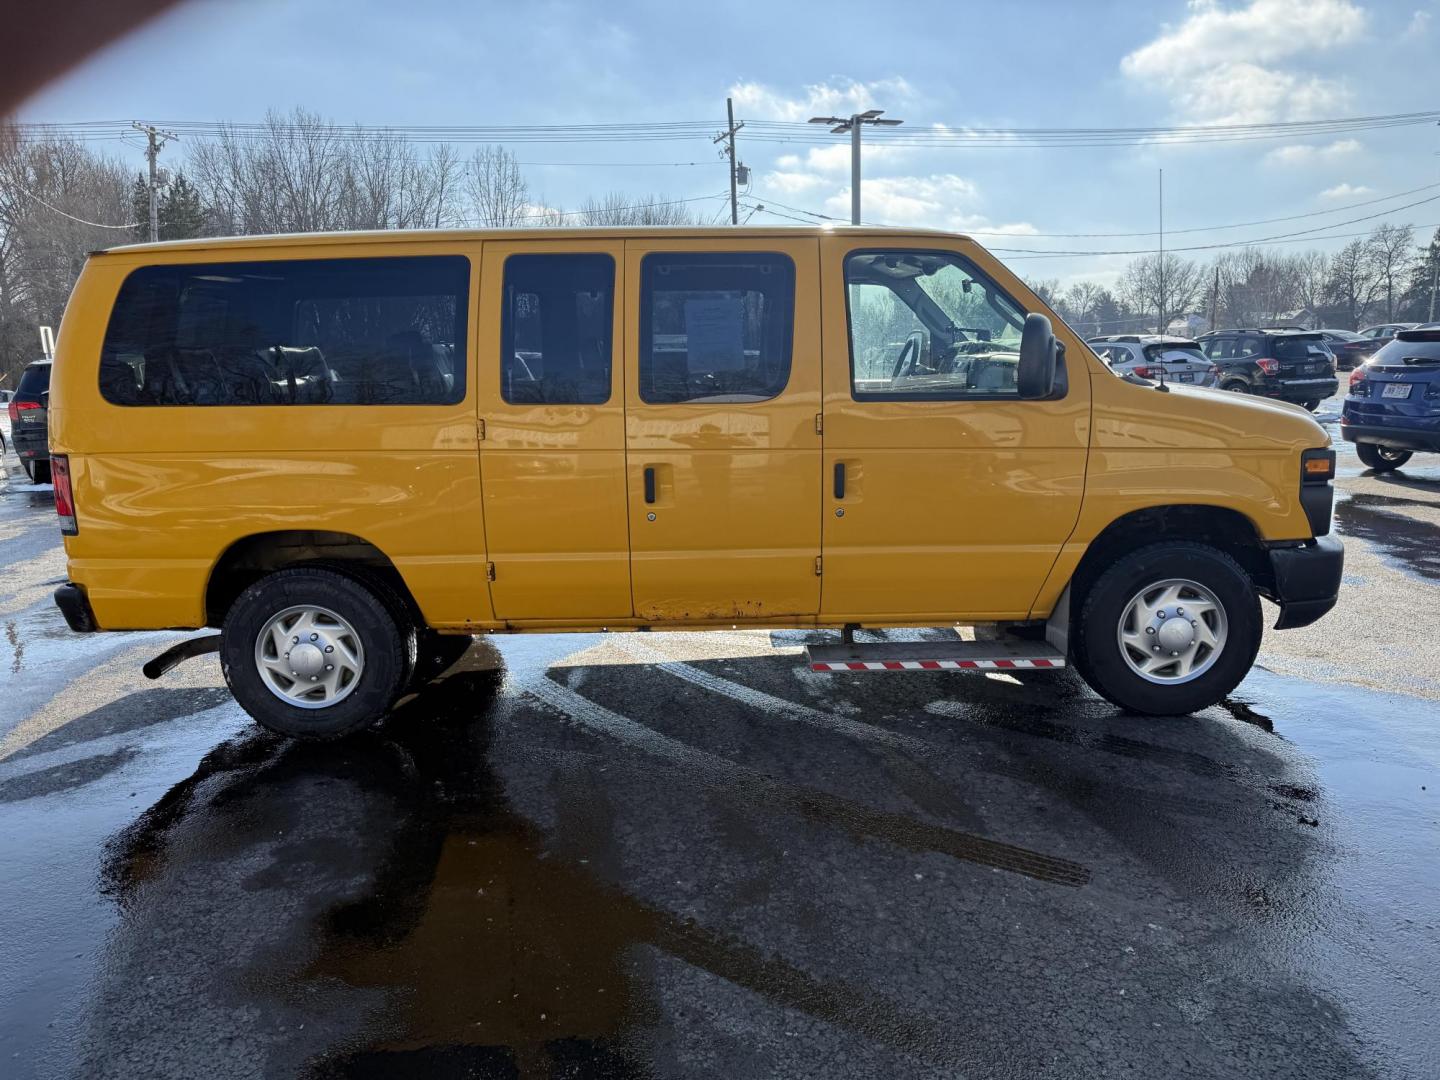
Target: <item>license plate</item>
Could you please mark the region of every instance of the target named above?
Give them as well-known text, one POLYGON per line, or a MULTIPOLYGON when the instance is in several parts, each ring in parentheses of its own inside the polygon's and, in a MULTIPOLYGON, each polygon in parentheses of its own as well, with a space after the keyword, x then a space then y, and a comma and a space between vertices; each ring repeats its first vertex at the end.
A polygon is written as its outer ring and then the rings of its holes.
POLYGON ((21 420, 26 423, 36 423, 40 421, 41 417, 34 410, 28 410, 20 414, 21 420))
POLYGON ((1183 372, 1176 374, 1175 379, 1180 382, 1194 382, 1195 377, 1193 373, 1183 372))
POLYGON ((1405 399, 1409 397, 1412 389, 1412 384, 1405 384, 1397 383, 1385 385, 1382 391, 1382 397, 1387 398, 1405 399))

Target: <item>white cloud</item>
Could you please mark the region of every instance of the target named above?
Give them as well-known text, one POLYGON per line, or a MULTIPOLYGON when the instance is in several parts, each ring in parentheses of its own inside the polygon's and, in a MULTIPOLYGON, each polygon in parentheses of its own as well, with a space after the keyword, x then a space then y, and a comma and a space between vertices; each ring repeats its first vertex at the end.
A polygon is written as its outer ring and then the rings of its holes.
POLYGON ((1338 184, 1321 192, 1319 197, 1326 199, 1337 199, 1359 197, 1373 193, 1373 188, 1363 185, 1352 185, 1347 182, 1338 184))
POLYGON ((1156 38, 1123 58, 1120 71, 1136 84, 1164 92, 1184 122, 1208 124, 1256 123, 1308 119, 1334 114, 1349 105, 1351 94, 1344 80, 1315 74, 1317 54, 1354 42, 1363 34, 1367 13, 1352 0, 1253 0, 1239 7, 1225 7, 1215 0, 1190 0, 1188 16, 1177 25, 1166 27, 1156 38))
POLYGON ((1362 144, 1354 139, 1340 139, 1321 147, 1305 144, 1296 144, 1277 147, 1266 154, 1264 160, 1270 164, 1290 166, 1295 165, 1309 165, 1339 160, 1362 150, 1362 144))
POLYGON ((1416 9, 1413 13, 1405 31, 1405 36, 1418 36, 1427 34, 1432 17, 1428 11, 1416 9))
POLYGON ((745 119, 788 121, 807 121, 812 117, 828 115, 849 115, 877 107, 891 109, 909 102, 916 96, 906 79, 899 76, 870 82, 843 80, 835 83, 823 82, 805 86, 798 97, 787 96, 759 82, 743 82, 732 87, 730 93, 739 114, 745 119))

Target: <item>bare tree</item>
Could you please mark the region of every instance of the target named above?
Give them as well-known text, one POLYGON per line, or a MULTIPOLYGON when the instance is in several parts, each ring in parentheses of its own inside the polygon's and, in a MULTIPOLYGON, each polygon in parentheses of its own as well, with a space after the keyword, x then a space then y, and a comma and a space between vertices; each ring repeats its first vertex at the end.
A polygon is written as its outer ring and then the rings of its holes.
POLYGON ((58 323, 73 284, 88 251, 129 241, 130 177, 124 165, 93 153, 81 143, 56 139, 23 140, 11 129, 0 123, 0 375, 9 374, 12 388, 16 373, 38 353, 38 325, 58 323))
POLYGON ((1356 329, 1367 310, 1375 301, 1383 287, 1383 278, 1379 272, 1372 247, 1367 239, 1356 239, 1343 247, 1332 257, 1329 290, 1330 302, 1342 309, 1348 329, 1356 329))
POLYGON ((1413 227, 1409 225, 1400 226, 1387 223, 1376 227, 1366 239, 1366 243, 1372 263, 1385 297, 1385 319, 1390 322, 1395 316, 1397 289, 1403 294, 1406 279, 1414 262, 1413 249, 1415 241, 1413 227))
POLYGON ((1169 253, 1162 256, 1158 253, 1140 257, 1129 263, 1122 276, 1120 287, 1123 296, 1130 305, 1142 311, 1155 313, 1158 330, 1163 333, 1173 315, 1184 314, 1194 307, 1202 292, 1204 274, 1199 265, 1169 253))
POLYGON ((1095 312, 1104 290, 1092 281, 1080 281, 1072 284, 1066 291, 1063 298, 1067 318, 1076 329, 1091 335, 1104 332, 1098 328, 1095 312))
POLYGON ((399 136, 348 131, 298 107, 290 115, 268 112, 261 133, 242 133, 224 128, 217 139, 192 146, 189 156, 190 169, 221 231, 246 234, 364 229, 416 228, 448 223, 453 217, 459 167, 454 151, 445 147, 422 157, 399 136))
POLYGON ((534 217, 528 185, 513 155, 501 146, 484 146, 474 152, 466 172, 466 184, 473 220, 481 227, 509 227, 532 222, 534 217))
POLYGON ((1328 286, 1331 272, 1329 256, 1320 251, 1308 251, 1295 256, 1295 280, 1296 294, 1300 306, 1309 309, 1319 321, 1321 308, 1326 303, 1328 286))
POLYGON ((658 226, 700 224, 703 219, 690 209, 687 201, 668 199, 662 195, 630 196, 620 192, 610 192, 598 200, 592 198, 583 204, 579 212, 566 217, 569 222, 589 226, 609 225, 616 226, 658 226))

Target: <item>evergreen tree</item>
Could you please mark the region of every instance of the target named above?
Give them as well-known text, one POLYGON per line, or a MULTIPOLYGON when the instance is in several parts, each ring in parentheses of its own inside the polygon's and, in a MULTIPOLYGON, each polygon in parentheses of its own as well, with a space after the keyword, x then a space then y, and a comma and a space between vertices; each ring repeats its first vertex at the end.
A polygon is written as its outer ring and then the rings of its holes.
POLYGON ((186 239, 201 236, 204 225, 204 212, 199 192, 180 171, 162 195, 159 210, 159 235, 162 240, 186 239))
POLYGON ((137 174, 132 187, 131 201, 132 207, 132 219, 135 223, 134 235, 136 240, 143 242, 149 240, 149 197, 147 180, 143 174, 137 174))

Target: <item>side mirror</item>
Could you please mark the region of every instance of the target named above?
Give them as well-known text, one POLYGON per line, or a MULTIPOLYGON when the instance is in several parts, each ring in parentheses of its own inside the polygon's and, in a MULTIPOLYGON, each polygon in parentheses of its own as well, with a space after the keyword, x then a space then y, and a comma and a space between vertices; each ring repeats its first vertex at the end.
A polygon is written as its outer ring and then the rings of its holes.
POLYGON ((1027 315, 1022 333, 1017 372, 1017 389, 1021 399, 1043 399, 1049 397, 1054 390, 1064 348, 1055 337, 1049 318, 1043 314, 1032 313, 1027 315))

